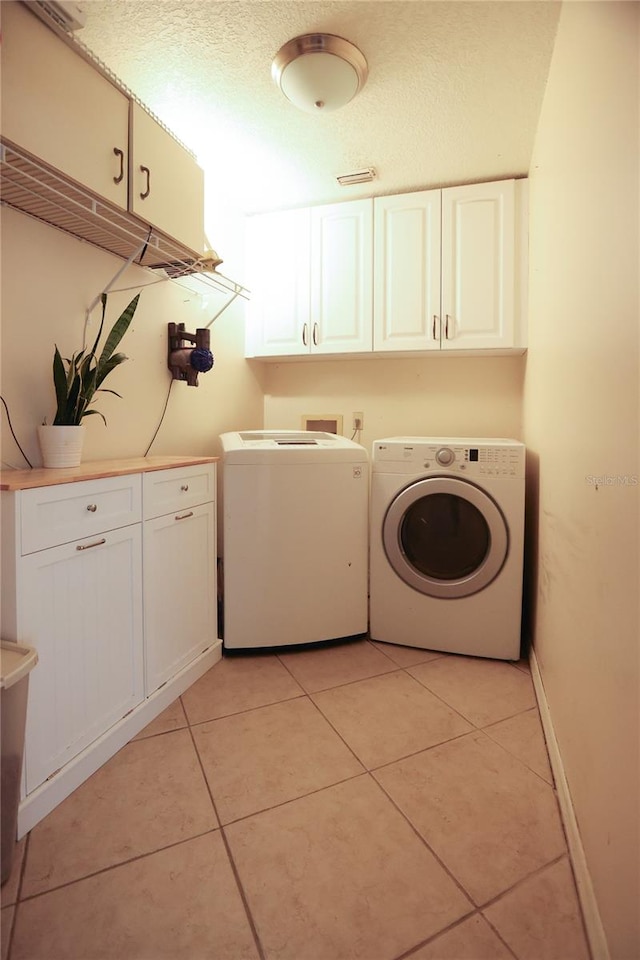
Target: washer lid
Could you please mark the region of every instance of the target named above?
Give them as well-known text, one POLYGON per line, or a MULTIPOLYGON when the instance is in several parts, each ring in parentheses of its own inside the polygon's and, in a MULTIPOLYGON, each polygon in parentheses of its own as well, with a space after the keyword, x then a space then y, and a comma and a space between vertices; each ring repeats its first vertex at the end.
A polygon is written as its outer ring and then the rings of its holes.
POLYGON ((253 462, 257 463, 294 461, 299 462, 316 462, 320 460, 348 461, 365 462, 368 458, 364 447, 345 437, 323 432, 286 430, 244 431, 222 434, 220 438, 222 443, 224 462, 253 462))

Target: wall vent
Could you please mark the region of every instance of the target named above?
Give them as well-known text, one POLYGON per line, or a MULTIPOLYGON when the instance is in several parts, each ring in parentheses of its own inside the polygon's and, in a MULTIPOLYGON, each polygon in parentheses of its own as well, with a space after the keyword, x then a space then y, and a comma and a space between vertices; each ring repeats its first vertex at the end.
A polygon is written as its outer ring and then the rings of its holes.
POLYGON ((86 22, 86 14, 83 6, 71 0, 37 0, 36 5, 50 17, 67 32, 73 32, 82 28, 86 22))
POLYGON ((373 166, 365 169, 341 176, 337 176, 337 181, 340 185, 345 186, 357 184, 371 181, 376 178, 376 172, 373 166))

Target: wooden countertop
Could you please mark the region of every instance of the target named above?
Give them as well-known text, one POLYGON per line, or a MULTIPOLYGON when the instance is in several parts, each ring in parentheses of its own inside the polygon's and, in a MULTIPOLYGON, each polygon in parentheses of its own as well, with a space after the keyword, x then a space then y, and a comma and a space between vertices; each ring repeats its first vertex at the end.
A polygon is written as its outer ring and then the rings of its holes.
POLYGON ((94 479, 155 471, 201 464, 218 462, 220 457, 186 457, 176 456, 170 457, 155 456, 85 462, 76 467, 64 468, 40 468, 16 470, 0 470, 0 491, 14 491, 94 479))

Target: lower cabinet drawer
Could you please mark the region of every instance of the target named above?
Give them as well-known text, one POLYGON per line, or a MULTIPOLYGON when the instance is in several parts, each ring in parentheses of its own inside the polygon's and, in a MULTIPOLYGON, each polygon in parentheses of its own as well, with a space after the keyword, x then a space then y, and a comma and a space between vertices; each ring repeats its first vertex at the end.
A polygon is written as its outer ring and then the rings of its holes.
POLYGON ((141 475, 125 475, 125 476, 91 480, 31 489, 21 492, 21 512, 20 553, 24 555, 50 547, 67 543, 109 530, 126 526, 140 521, 142 512, 141 499, 141 475))
POLYGON ((215 481, 215 463, 205 463, 205 464, 166 470, 148 472, 143 475, 143 512, 145 520, 207 502, 216 500, 215 481))

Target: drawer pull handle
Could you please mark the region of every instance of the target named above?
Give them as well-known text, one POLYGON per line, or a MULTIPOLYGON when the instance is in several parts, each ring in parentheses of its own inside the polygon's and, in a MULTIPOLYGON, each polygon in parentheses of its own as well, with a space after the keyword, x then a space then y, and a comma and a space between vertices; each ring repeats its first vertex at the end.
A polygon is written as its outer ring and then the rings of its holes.
POLYGON ((182 484, 180 489, 182 490, 180 491, 187 492, 189 489, 189 485, 187 484, 182 484))
POLYGON ((193 516, 193 510, 188 512, 180 515, 176 515, 175 518, 176 521, 185 519, 193 516))
POLYGON ((106 538, 101 538, 101 539, 86 545, 77 545, 76 548, 77 551, 82 551, 90 549, 97 546, 102 545, 106 543, 106 538))
POLYGON ((88 504, 86 510, 94 514, 97 510, 97 505, 95 504, 88 504))

